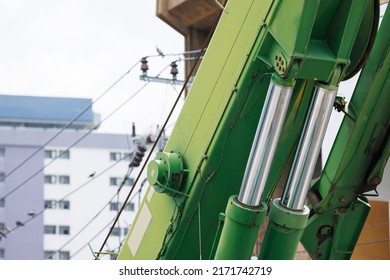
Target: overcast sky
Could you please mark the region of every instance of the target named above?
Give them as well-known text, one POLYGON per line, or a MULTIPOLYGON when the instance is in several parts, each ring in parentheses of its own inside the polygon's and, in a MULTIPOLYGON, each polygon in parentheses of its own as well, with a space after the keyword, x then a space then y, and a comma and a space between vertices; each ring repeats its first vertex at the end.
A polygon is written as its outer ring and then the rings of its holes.
MULTIPOLYGON (((8 0, 0 0, 0 94, 8 94, 96 98, 138 61, 144 56, 157 54, 156 45, 165 53, 180 53, 184 49, 184 38, 156 16, 156 0, 8 0)), ((139 132, 148 133, 150 128, 163 123, 180 87, 173 88, 171 85, 150 83, 138 95, 105 121, 99 130, 103 132, 129 133, 132 121, 136 123, 139 132)), ((140 71, 138 64, 135 69, 101 99, 95 103, 93 109, 104 119, 135 92, 145 84, 139 80, 140 71)), ((173 60, 180 57, 149 58, 150 75, 156 75, 173 60)), ((330 149, 342 116, 333 116, 328 135, 325 140, 324 151, 325 158, 330 149)), ((340 86, 339 93, 349 100, 357 77, 340 86)), ((168 68, 161 76, 170 77, 168 68)), ((179 71, 183 72, 183 63, 179 63, 179 71)), ((384 4, 381 8, 382 16, 385 9, 384 4)))
MULTIPOLYGON (((0 94, 96 98, 138 61, 144 56, 157 54, 156 45, 166 53, 178 53, 184 50, 184 38, 156 16, 156 0, 39 0, 0 0, 0 94)), ((170 85, 150 83, 132 100, 105 122, 99 130, 103 132, 125 133, 130 131, 131 123, 135 121, 141 133, 153 126, 162 123, 180 87, 174 88, 170 85)), ((138 65, 124 79, 93 106, 94 111, 101 114, 103 119, 141 87, 145 84, 139 80, 140 71, 138 65)), ((150 74, 155 75, 177 57, 157 57, 149 60, 150 74)), ((161 76, 170 77, 168 68, 161 76)), ((183 72, 180 64, 179 71, 183 72)))

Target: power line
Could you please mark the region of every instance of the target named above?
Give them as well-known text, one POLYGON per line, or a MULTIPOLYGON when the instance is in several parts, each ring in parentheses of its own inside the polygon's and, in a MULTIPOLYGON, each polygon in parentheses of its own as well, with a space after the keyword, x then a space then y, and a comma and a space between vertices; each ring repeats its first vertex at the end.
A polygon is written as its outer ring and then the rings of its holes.
POLYGON ((67 152, 73 147, 79 143, 84 139, 90 134, 99 126, 110 117, 120 109, 136 95, 148 85, 146 82, 143 86, 132 95, 123 103, 108 115, 92 128, 89 130, 82 136, 67 148, 49 162, 47 163, 41 168, 31 175, 21 183, 6 194, 0 199, 4 199, 10 195, 23 186, 32 179, 39 174, 46 168, 59 158, 60 158, 62 154, 67 152))
MULTIPOLYGON (((74 253, 70 256, 70 260, 72 258, 80 252, 81 252, 82 249, 89 244, 95 239, 108 227, 114 222, 115 218, 115 217, 107 224, 98 232, 86 243, 83 245, 74 253)), ((125 238, 123 238, 119 247, 118 247, 111 251, 114 251, 121 248, 121 246, 123 243, 126 237, 125 235, 125 238)), ((137 194, 135 194, 130 200, 129 202, 136 198, 137 194)), ((138 196, 141 192, 141 189, 144 182, 141 184, 141 188, 138 191, 138 196)))
MULTIPOLYGON (((92 221, 96 219, 108 205, 112 202, 116 195, 115 196, 111 198, 111 199, 92 219, 74 236, 68 241, 64 244, 57 250, 53 253, 53 255, 57 252, 59 252, 67 245, 72 241, 74 240, 77 235, 81 234, 81 232, 85 230, 88 225, 92 223, 92 221)), ((115 217, 112 219, 111 219, 109 223, 102 228, 104 229, 101 230, 91 239, 79 249, 70 257, 72 257, 76 255, 87 245, 92 241, 101 233, 114 221, 115 217)), ((130 199, 129 203, 135 199, 137 194, 130 199)))
POLYGON ((116 194, 95 214, 95 216, 90 219, 83 227, 66 242, 57 250, 55 251, 50 255, 46 258, 48 259, 54 255, 55 253, 59 252, 67 245, 73 240, 87 228, 104 210, 113 200, 119 194, 121 187, 125 184, 127 177, 127 175, 126 175, 116 194))
MULTIPOLYGON (((78 187, 72 191, 70 192, 59 200, 56 201, 54 205, 56 206, 57 205, 64 200, 73 194, 80 190, 84 187, 90 183, 95 180, 102 175, 112 168, 120 162, 127 158, 128 157, 124 157, 116 161, 105 169, 99 173, 95 175, 89 180, 82 184, 78 187)), ((26 220, 22 222, 25 225, 32 220, 44 213, 45 209, 46 211, 48 209, 44 208, 41 211, 37 212, 37 213, 26 220)), ((10 230, 11 231, 4 234, 8 234, 14 231, 20 227, 16 226, 10 230)))
MULTIPOLYGON (((90 134, 104 122, 108 119, 114 114, 118 111, 130 101, 150 83, 149 81, 145 82, 143 86, 136 91, 128 98, 109 114, 104 118, 97 124, 86 132, 86 133, 72 144, 66 149, 60 153, 49 162, 46 164, 41 168, 31 175, 25 180, 6 194, 2 197, 0 199, 4 199, 13 193, 39 174, 46 168, 51 165, 54 161, 61 157, 64 153, 68 152, 69 150, 80 142, 90 134)), ((156 76, 157 77, 171 64, 169 64, 161 70, 156 76)))
POLYGON ((2 177, 2 181, 3 180, 15 172, 32 158, 49 144, 61 134, 76 121, 85 113, 97 102, 103 97, 115 86, 127 75, 139 64, 139 61, 138 61, 133 65, 123 74, 112 84, 104 91, 98 96, 98 98, 93 101, 69 122, 59 130, 59 131, 43 144, 29 156, 15 167, 9 172, 4 176, 2 177))
MULTIPOLYGON (((203 49, 198 49, 196 50, 186 51, 178 53, 160 54, 155 54, 144 56, 146 58, 165 57, 170 56, 183 56, 188 55, 195 54, 195 55, 203 51, 201 50, 203 49)), ((206 50, 205 48, 204 50, 206 50)))
POLYGON ((116 218, 114 218, 107 224, 98 232, 85 244, 80 247, 77 251, 70 256, 70 260, 71 259, 75 256, 82 251, 82 249, 89 244, 95 239, 108 227, 109 227, 114 220, 116 218))
MULTIPOLYGON (((115 86, 126 76, 139 64, 140 60, 135 63, 123 74, 112 84, 104 91, 100 95, 69 122, 59 130, 59 131, 43 144, 29 156, 21 162, 9 172, 0 179, 4 180, 5 179, 14 173, 31 159, 61 134, 76 121, 85 113, 97 102, 103 97, 115 86)), ((192 50, 194 51, 189 51, 173 54, 167 54, 163 56, 175 56, 193 54, 200 52, 202 50, 192 50)), ((167 68, 171 65, 169 64, 155 77, 157 77, 167 68)), ((161 56, 159 55, 149 55, 148 57, 161 56)))

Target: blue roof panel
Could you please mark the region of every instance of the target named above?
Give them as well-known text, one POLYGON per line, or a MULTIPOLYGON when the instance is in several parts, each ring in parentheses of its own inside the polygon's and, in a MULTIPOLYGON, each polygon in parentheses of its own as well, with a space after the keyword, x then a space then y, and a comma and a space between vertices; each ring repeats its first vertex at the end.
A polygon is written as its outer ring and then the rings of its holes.
POLYGON ((67 122, 72 120, 86 109, 86 112, 78 118, 77 122, 86 122, 91 123, 93 122, 92 99, 82 98, 45 97, 33 96, 0 95, 0 119, 9 119, 30 120, 50 122, 50 121, 59 122, 67 122))

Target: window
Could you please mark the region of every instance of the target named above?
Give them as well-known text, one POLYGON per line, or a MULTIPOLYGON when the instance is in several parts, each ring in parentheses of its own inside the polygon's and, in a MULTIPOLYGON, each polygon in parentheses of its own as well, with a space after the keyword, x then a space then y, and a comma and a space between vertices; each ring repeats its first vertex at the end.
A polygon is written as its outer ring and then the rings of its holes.
POLYGON ((66 175, 60 175, 59 178, 59 184, 70 184, 70 177, 66 175))
POLYGON ((125 208, 126 211, 134 211, 135 207, 134 203, 129 202, 129 204, 128 202, 125 208))
POLYGON ((56 201, 54 200, 45 200, 44 203, 44 208, 47 209, 55 209, 56 207, 56 201))
POLYGON ((44 251, 44 259, 48 259, 52 260, 55 259, 56 255, 56 251, 44 251))
POLYGON ((0 158, 4 158, 5 156, 5 148, 0 148, 0 158))
POLYGON ((118 211, 119 209, 120 208, 118 203, 112 202, 110 204, 110 210, 113 211, 118 211))
POLYGON ((3 182, 4 182, 5 178, 5 173, 4 172, 0 172, 0 183, 3 182))
POLYGON ((110 152, 110 160, 113 161, 117 161, 121 159, 121 153, 119 152, 110 152))
POLYGON ((120 236, 120 231, 122 230, 118 227, 114 227, 116 228, 113 228, 111 235, 114 236, 120 236))
MULTIPOLYGON (((122 204, 120 203, 115 202, 111 202, 110 205, 110 210, 113 211, 118 211, 122 206, 122 204)), ((134 211, 135 207, 134 203, 128 202, 124 210, 129 211, 134 211)))
POLYGON ((44 153, 44 158, 48 159, 52 159, 56 157, 56 151, 54 150, 45 150, 44 153))
POLYGON ((59 201, 53 200, 45 200, 44 203, 44 208, 47 209, 56 209, 58 204, 58 208, 61 209, 66 209, 66 210, 70 209, 70 201, 64 200, 59 201))
POLYGON ((0 208, 4 208, 5 206, 5 199, 3 198, 1 199, 0 200, 0 208))
POLYGON ((69 260, 70 258, 70 252, 68 251, 60 251, 58 255, 59 260, 69 260))
POLYGON ((134 182, 134 178, 127 178, 126 180, 126 184, 124 185, 133 186, 134 182))
POLYGON ((132 158, 134 153, 132 152, 128 153, 124 153, 124 159, 130 161, 132 158))
POLYGON ((121 178, 117 177, 110 177, 110 185, 113 186, 119 186, 121 183, 121 178))
POLYGON ((45 175, 44 179, 44 183, 49 184, 55 184, 56 182, 56 176, 54 175, 45 175))
POLYGON ((59 158, 64 159, 70 159, 70 151, 68 150, 59 150, 59 158))
POLYGON ((59 226, 59 234, 62 235, 69 235, 70 233, 70 227, 68 226, 59 226))
POLYGON ((126 236, 129 230, 128 226, 127 228, 126 226, 124 229, 123 227, 123 232, 124 236, 126 236))
POLYGON ((44 258, 50 260, 69 260, 70 258, 70 252, 68 251, 58 251, 60 252, 54 251, 44 251, 44 258))
POLYGON ((5 230, 5 224, 4 223, 0 223, 0 231, 4 232, 5 230))
MULTIPOLYGON (((123 178, 117 177, 110 177, 110 186, 120 186, 123 182, 123 178)), ((134 183, 134 178, 126 178, 124 185, 125 186, 132 186, 134 183)))
POLYGON ((52 225, 48 225, 44 226, 44 234, 56 234, 56 226, 52 225))
POLYGON ((5 250, 1 248, 0 249, 0 259, 4 259, 5 257, 5 250))
POLYGON ((70 201, 69 201, 63 200, 65 201, 59 201, 59 209, 64 209, 69 210, 70 208, 70 201))

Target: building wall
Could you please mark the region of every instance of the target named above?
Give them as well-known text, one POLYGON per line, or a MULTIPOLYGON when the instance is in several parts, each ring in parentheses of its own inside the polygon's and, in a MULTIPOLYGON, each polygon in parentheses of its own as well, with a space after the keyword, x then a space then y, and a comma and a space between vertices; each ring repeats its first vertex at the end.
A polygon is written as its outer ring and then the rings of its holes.
MULTIPOLYGON (((121 156, 134 150, 137 146, 125 135, 91 133, 76 145, 69 150, 69 158, 60 158, 53 160, 45 157, 45 151, 51 151, 57 154, 71 146, 89 131, 83 131, 69 130, 62 133, 24 165, 0 183, 0 196, 5 195, 16 186, 20 185, 32 175, 33 179, 5 198, 5 207, 0 209, 0 223, 12 228, 17 220, 25 221, 30 217, 26 214, 34 209, 37 215, 23 227, 19 227, 0 241, 0 249, 4 249, 4 259, 40 259, 49 258, 94 259, 89 246, 95 251, 99 251, 117 213, 117 210, 110 210, 110 203, 123 203, 132 186, 125 185, 117 197, 118 188, 128 169, 129 160, 118 161, 110 159, 110 153, 114 152, 121 156), (59 201, 60 199, 69 203, 69 209, 62 209, 58 203, 52 208, 44 208, 45 201, 59 201), (45 226, 55 226, 56 234, 44 234, 45 226), (53 183, 45 183, 45 176, 56 176, 57 181, 53 183), (69 182, 58 182, 59 176, 69 177, 69 182), (111 178, 118 178, 116 186, 112 186, 110 182, 111 178), (63 231, 59 233, 60 227, 63 231), (94 172, 95 176, 90 177, 94 172)), ((4 158, 0 159, 0 172, 8 173, 55 135, 58 130, 15 128, 0 128, 0 148, 5 148, 4 158)), ((117 251, 131 223, 138 205, 139 196, 136 189, 133 198, 134 207, 133 211, 124 211, 119 221, 120 235, 110 237, 103 251, 117 251)), ((133 179, 138 173, 137 167, 129 176, 133 179)), ((110 255, 103 255, 102 259, 109 259, 110 255)))
MULTIPOLYGON (((16 221, 24 221, 29 218, 28 213, 35 209, 40 209, 43 204, 43 173, 40 172, 19 190, 4 199, 4 208, 0 208, 0 223, 9 228, 14 230, 5 238, 0 241, 0 246, 4 251, 4 259, 43 259, 43 237, 42 233, 43 225, 43 217, 38 217, 24 226, 17 228, 16 221)), ((20 147, 11 143, 7 145, 0 143, 0 148, 4 148, 4 157, 0 159, 0 172, 7 174, 17 166, 24 159, 31 155, 38 147, 26 145, 20 147)), ((23 166, 17 170, 10 176, 5 178, 4 182, 0 183, 0 197, 2 197, 14 188, 18 187, 25 181, 28 174, 38 166, 42 166, 43 160, 43 153, 39 153, 23 166)))

